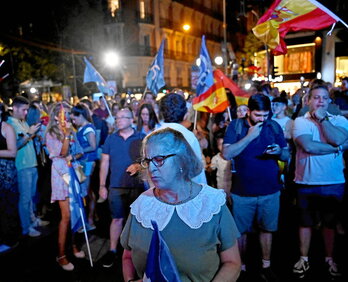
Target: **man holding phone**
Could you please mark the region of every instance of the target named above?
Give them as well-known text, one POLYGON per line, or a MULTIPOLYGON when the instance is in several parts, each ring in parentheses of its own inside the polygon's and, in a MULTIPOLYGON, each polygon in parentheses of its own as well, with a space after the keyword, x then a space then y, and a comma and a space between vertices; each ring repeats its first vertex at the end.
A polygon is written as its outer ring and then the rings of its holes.
POLYGON ((35 208, 34 207, 33 199, 36 193, 38 176, 36 155, 32 139, 40 128, 41 123, 38 123, 29 127, 25 119, 26 118, 29 106, 29 101, 24 97, 18 96, 13 99, 13 115, 8 119, 8 123, 12 125, 17 136, 17 153, 15 161, 18 175, 19 203, 19 213, 22 229, 22 235, 28 235, 31 237, 36 237, 42 235, 39 231, 35 229, 35 226, 40 224, 34 213, 35 208))
MULTIPOLYGON (((232 185, 233 214, 238 228, 242 235, 238 240, 242 261, 245 256, 247 233, 252 231, 254 221, 256 220, 260 234, 260 242, 262 253, 262 264, 261 277, 266 281, 276 281, 276 278, 270 267, 270 261, 272 241, 272 233, 276 231, 278 227, 279 206, 280 190, 282 186, 278 176, 279 168, 277 162, 279 160, 286 161, 289 156, 287 145, 283 132, 279 124, 269 118, 269 114, 271 109, 271 103, 269 98, 263 94, 255 94, 250 97, 248 103, 249 110, 246 118, 233 120, 227 128, 224 139, 223 156, 228 160, 233 158, 235 161, 236 173, 232 185)), ((243 261, 241 276, 246 274, 246 267, 243 261)))

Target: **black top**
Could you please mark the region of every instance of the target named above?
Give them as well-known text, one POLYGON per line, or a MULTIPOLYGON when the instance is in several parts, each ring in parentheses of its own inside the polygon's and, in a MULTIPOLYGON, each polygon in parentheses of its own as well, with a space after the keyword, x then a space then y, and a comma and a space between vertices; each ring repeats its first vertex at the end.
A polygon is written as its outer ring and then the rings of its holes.
POLYGON ((2 134, 1 130, 2 126, 2 121, 0 121, 0 150, 7 150, 7 144, 6 139, 2 134))

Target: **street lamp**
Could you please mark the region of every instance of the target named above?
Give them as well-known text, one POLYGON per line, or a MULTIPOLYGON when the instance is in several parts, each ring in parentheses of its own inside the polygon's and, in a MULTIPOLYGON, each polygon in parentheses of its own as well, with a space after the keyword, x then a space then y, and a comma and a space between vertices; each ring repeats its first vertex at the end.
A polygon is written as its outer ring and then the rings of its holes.
POLYGON ((222 65, 222 64, 224 61, 222 57, 220 56, 216 56, 218 57, 215 57, 214 61, 216 65, 220 65, 218 66, 222 65))
POLYGON ((189 24, 184 24, 183 27, 184 32, 185 31, 189 31, 191 27, 189 24))
POLYGON ((104 56, 104 60, 105 64, 109 67, 115 67, 119 65, 120 63, 120 59, 119 55, 115 52, 109 51, 104 56))

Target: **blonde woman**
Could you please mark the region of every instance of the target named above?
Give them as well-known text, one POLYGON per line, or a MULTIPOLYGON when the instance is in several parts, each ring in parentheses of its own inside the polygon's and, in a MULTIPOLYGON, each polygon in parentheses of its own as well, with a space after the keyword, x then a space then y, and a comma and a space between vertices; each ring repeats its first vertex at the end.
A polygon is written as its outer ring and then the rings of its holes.
MULTIPOLYGON (((66 104, 57 103, 53 108, 51 112, 50 119, 46 132, 46 144, 49 152, 49 156, 52 161, 52 170, 51 177, 52 187, 51 202, 58 201, 61 213, 61 218, 58 230, 58 254, 57 261, 63 270, 67 271, 71 271, 74 269, 74 265, 69 261, 66 255, 66 247, 67 235, 69 228, 70 219, 69 198, 69 185, 64 180, 63 176, 69 172, 68 162, 77 157, 76 154, 70 152, 77 150, 72 150, 76 143, 69 118, 62 122, 58 117, 63 105, 65 117, 68 117, 70 113, 70 107, 66 104), (73 138, 75 142, 72 142, 73 138)), ((72 247, 74 256, 78 258, 84 258, 85 256, 84 252, 79 250, 72 239, 73 244, 72 247)), ((87 195, 80 195, 83 197, 87 195)))

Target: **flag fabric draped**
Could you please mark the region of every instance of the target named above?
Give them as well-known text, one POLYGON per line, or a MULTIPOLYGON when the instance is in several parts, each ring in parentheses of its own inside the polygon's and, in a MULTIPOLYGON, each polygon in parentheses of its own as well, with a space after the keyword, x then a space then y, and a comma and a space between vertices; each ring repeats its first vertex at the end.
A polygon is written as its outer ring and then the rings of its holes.
POLYGON ((320 3, 314 0, 275 0, 271 6, 259 20, 253 30, 254 35, 270 47, 274 55, 287 54, 287 48, 284 39, 287 33, 292 31, 309 30, 319 30, 330 26, 339 21, 348 28, 348 26, 342 20, 320 3))
POLYGON ((71 162, 68 164, 69 168, 70 179, 69 192, 69 201, 71 220, 71 228, 73 233, 77 232, 79 229, 83 227, 83 225, 82 221, 86 222, 86 217, 81 195, 80 192, 80 184, 72 164, 71 162))
POLYGON ((214 81, 212 86, 204 93, 194 98, 192 102, 194 110, 212 113, 216 113, 223 112, 229 106, 229 102, 227 96, 225 88, 229 89, 235 97, 237 105, 243 104, 247 104, 248 99, 250 95, 245 91, 239 88, 237 84, 231 80, 220 70, 216 68, 213 72, 214 81))
POLYGON ((147 88, 150 89, 153 94, 157 96, 158 93, 160 89, 164 86, 165 86, 164 73, 164 44, 165 40, 162 40, 159 50, 150 66, 147 74, 146 79, 147 88))
POLYGON ((213 79, 214 77, 213 83, 207 90, 207 91, 200 95, 196 97, 192 100, 192 105, 194 110, 199 111, 212 113, 216 113, 223 112, 227 108, 229 104, 226 92, 224 86, 223 82, 217 74, 215 70, 213 73, 213 79))
POLYGON ((212 87, 214 83, 213 70, 209 54, 206 45, 205 41, 205 37, 203 34, 201 42, 200 57, 199 71, 196 89, 196 92, 198 96, 208 91, 208 89, 212 87))
POLYGON ((87 59, 88 58, 84 57, 84 62, 85 60, 86 66, 84 72, 84 78, 83 83, 94 82, 95 82, 100 92, 103 93, 109 94, 113 93, 113 91, 101 75, 95 68, 87 59))
POLYGON ((166 243, 165 242, 158 229, 157 223, 155 221, 151 221, 153 228, 153 233, 151 241, 147 258, 146 268, 144 276, 143 281, 148 282, 150 281, 155 282, 181 282, 177 268, 175 262, 166 243))
POLYGON ((217 69, 215 70, 214 71, 214 76, 217 79, 222 81, 223 87, 229 89, 235 98, 236 100, 237 105, 246 104, 248 103, 248 100, 250 96, 250 94, 242 89, 233 81, 226 76, 221 70, 217 69))

